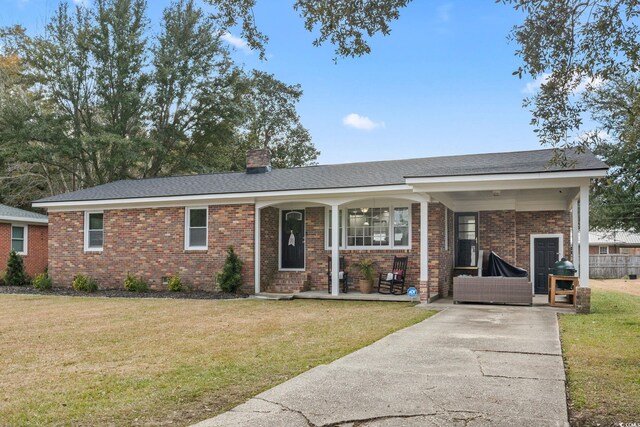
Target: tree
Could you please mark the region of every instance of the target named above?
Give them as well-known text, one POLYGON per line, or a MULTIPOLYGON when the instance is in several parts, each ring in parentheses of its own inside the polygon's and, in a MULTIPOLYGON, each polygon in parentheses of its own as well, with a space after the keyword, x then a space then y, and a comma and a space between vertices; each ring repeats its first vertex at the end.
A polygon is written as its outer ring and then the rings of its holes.
POLYGON ((595 153, 605 159, 611 168, 607 178, 596 182, 593 187, 593 199, 591 207, 591 223, 593 228, 605 230, 626 230, 640 232, 640 95, 640 75, 636 73, 627 77, 608 81, 592 93, 586 100, 588 107, 593 113, 594 119, 602 125, 602 132, 592 132, 591 139, 595 153))
POLYGON ((28 284, 28 277, 25 271, 23 258, 14 251, 12 250, 9 255, 6 273, 4 279, 5 283, 9 286, 22 286, 28 284))
MULTIPOLYGON (((292 7, 304 18, 304 26, 309 31, 319 30, 319 35, 313 42, 313 46, 319 46, 328 41, 336 46, 336 54, 340 57, 356 57, 370 53, 371 49, 366 39, 378 34, 386 35, 390 34, 389 22, 399 19, 400 10, 408 5, 412 0, 296 0, 292 7)), ((257 28, 253 10, 256 4, 256 0, 206 0, 218 9, 216 16, 220 19, 225 29, 241 24, 241 35, 247 42, 250 47, 258 51, 261 59, 265 59, 265 45, 268 41, 268 37, 257 28)))
POLYGON ((33 199, 123 179, 234 170, 244 168, 244 149, 255 144, 250 137, 250 123, 259 115, 264 122, 279 123, 268 146, 275 149, 274 164, 298 166, 312 162, 317 156, 308 133, 300 123, 295 107, 301 95, 300 87, 286 85, 273 77, 257 79, 234 64, 220 39, 223 32, 214 18, 205 14, 192 0, 176 0, 165 9, 159 31, 155 32, 149 27, 145 0, 98 0, 87 7, 70 8, 67 2, 62 2, 41 35, 31 37, 19 26, 0 29, 0 200, 19 206, 26 206, 33 199), (272 103, 277 106, 282 101, 284 106, 258 114, 255 109, 272 103), (285 120, 268 114, 280 114, 288 112, 285 120))
POLYGON ((277 168, 294 167, 312 163, 319 153, 311 144, 311 137, 308 131, 301 125, 299 116, 295 108, 302 95, 302 91, 300 85, 288 85, 276 79, 273 75, 263 72, 254 70, 249 78, 247 86, 245 114, 245 129, 242 136, 245 148, 269 148, 272 153, 272 165, 277 168))
POLYGON ((525 105, 532 108, 532 121, 542 143, 558 148, 554 162, 564 166, 572 166, 566 155, 566 149, 576 147, 580 152, 590 147, 612 166, 607 179, 594 184, 593 225, 597 228, 606 228, 638 230, 640 221, 640 190, 638 181, 640 150, 639 140, 640 94, 638 83, 640 70, 640 3, 636 0, 499 0, 527 13, 524 23, 515 27, 511 36, 519 45, 517 53, 524 63, 514 74, 527 74, 542 81, 540 91, 525 101, 525 105), (585 120, 590 116, 597 129, 585 129, 585 120))
POLYGON ((531 98, 525 100, 525 106, 532 107, 533 123, 542 143, 559 148, 556 162, 565 165, 569 163, 563 149, 573 147, 583 150, 587 148, 589 141, 582 137, 582 128, 589 105, 586 100, 604 81, 620 79, 640 71, 640 30, 637 19, 640 13, 640 8, 637 0, 497 0, 527 13, 524 23, 514 27, 510 37, 520 45, 517 52, 524 64, 513 74, 529 74, 532 78, 542 80, 540 91, 531 98))
POLYGON ((228 246, 227 255, 222 271, 217 276, 218 283, 222 291, 228 293, 235 293, 242 288, 242 280, 241 271, 243 263, 234 251, 233 246, 228 246))

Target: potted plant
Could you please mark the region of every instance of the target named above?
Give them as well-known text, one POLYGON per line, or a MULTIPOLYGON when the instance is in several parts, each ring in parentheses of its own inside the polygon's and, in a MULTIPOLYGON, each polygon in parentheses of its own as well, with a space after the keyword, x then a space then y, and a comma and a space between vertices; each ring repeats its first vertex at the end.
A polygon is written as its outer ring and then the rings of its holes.
POLYGON ((365 258, 355 264, 355 267, 359 272, 361 276, 358 283, 360 291, 366 294, 371 293, 373 287, 373 283, 375 278, 375 263, 371 259, 365 258))

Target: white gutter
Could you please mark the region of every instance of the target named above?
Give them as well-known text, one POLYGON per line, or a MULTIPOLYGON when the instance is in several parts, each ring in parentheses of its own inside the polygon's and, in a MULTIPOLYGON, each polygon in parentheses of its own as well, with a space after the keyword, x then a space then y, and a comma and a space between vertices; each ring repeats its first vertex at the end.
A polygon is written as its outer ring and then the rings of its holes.
POLYGON ((48 219, 42 219, 30 218, 22 217, 4 216, 0 216, 0 222, 14 222, 38 224, 48 224, 48 219))
POLYGON ((214 201, 221 200, 230 201, 231 204, 236 200, 241 200, 247 203, 249 199, 261 198, 295 196, 333 196, 337 194, 362 193, 389 191, 412 191, 413 187, 403 184, 363 187, 339 188, 304 190, 297 190, 239 193, 212 194, 194 195, 153 197, 128 198, 100 200, 89 200, 50 202, 35 202, 31 205, 35 207, 48 208, 59 208, 81 206, 101 206, 139 204, 146 204, 176 202, 214 201))

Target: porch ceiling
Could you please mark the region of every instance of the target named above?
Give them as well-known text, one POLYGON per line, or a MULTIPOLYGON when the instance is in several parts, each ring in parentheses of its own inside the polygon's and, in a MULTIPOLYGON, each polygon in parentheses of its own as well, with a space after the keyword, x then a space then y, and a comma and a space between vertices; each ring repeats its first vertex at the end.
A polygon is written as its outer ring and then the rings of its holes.
POLYGON ((555 210, 570 210, 572 201, 579 193, 579 187, 567 187, 563 188, 530 189, 510 190, 483 190, 439 192, 429 192, 432 199, 439 201, 454 211, 507 210, 530 211, 555 210))

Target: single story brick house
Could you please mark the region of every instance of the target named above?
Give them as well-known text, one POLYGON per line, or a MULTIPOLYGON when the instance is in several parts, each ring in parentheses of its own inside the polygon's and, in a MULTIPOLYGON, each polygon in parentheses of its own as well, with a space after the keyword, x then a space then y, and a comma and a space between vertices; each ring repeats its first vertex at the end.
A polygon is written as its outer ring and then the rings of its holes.
POLYGON ((633 233, 624 231, 609 230, 605 231, 593 231, 589 233, 589 253, 592 255, 607 255, 611 254, 634 255, 640 255, 640 233, 633 233))
POLYGON ((10 251, 14 250, 23 257, 27 274, 32 277, 46 270, 48 259, 48 221, 47 216, 32 212, 0 204, 0 271, 5 271, 10 251))
POLYGON ((196 288, 214 289, 215 274, 221 270, 227 246, 233 245, 243 262, 244 291, 251 293, 326 290, 330 280, 332 295, 339 295, 339 263, 333 263, 329 273, 328 260, 344 256, 348 268, 364 257, 374 259, 380 272, 390 271, 394 256, 408 256, 407 283, 418 288, 422 301, 449 295, 453 274, 476 274, 479 250, 493 250, 506 261, 529 270, 535 292, 546 292, 548 267, 560 256, 570 257, 580 266, 582 285, 588 285, 588 244, 578 249, 578 233, 588 242, 589 180, 606 176, 607 165, 590 153, 567 153, 574 166, 566 169, 550 165, 554 150, 540 150, 312 166, 287 169, 271 169, 269 150, 254 150, 247 154, 247 171, 121 181, 38 200, 33 205, 49 209, 49 272, 56 285, 70 284, 75 274, 82 273, 95 277, 103 287, 120 287, 128 271, 144 277, 154 286, 160 287, 165 277, 180 271, 182 278, 196 288))

